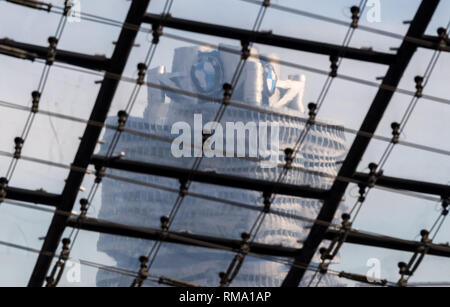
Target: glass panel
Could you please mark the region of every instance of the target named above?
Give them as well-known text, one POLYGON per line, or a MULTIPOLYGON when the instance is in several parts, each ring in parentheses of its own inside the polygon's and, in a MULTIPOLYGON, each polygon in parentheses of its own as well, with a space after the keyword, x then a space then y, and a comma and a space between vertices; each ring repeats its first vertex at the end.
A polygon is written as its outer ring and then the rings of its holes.
MULTIPOLYGON (((404 262, 409 260, 412 254, 410 253, 378 248, 368 247, 357 245, 345 244, 342 249, 339 263, 330 266, 330 269, 338 272, 343 271, 368 276, 378 277, 382 280, 384 279, 392 283, 396 283, 400 279, 399 270, 397 264, 402 261, 404 262)), ((350 280, 340 279, 342 283, 352 286, 367 286, 367 284, 360 284, 350 280)))
POLYGON ((0 257, 4 274, 1 274, 0 281, 0 285, 5 286, 26 286, 27 283, 36 261, 37 255, 33 250, 40 250, 42 243, 42 239, 45 235, 52 217, 51 213, 51 209, 41 207, 44 211, 34 209, 36 206, 8 200, 0 205, 0 222, 2 229, 0 236, 0 257), (50 210, 50 212, 45 211, 50 210))
MULTIPOLYGON (((399 237, 408 240, 420 240, 420 230, 425 229, 430 229, 438 216, 440 215, 440 203, 420 198, 413 197, 398 193, 384 191, 377 189, 372 189, 369 194, 361 209, 360 214, 356 220, 355 227, 363 230, 395 237, 399 237), (383 225, 382 229, 379 225, 383 225)), ((350 188, 354 193, 358 190, 350 188)))
MULTIPOLYGON (((173 17, 186 19, 209 23, 247 29, 252 27, 256 18, 259 8, 258 6, 243 2, 234 0, 230 1, 225 6, 224 2, 217 0, 208 1, 206 6, 204 0, 196 0, 190 1, 188 6, 181 1, 175 0, 170 12, 173 17)), ((161 9, 157 10, 156 7, 160 8, 165 1, 160 0, 154 2, 156 3, 149 8, 152 13, 160 13, 161 9)))

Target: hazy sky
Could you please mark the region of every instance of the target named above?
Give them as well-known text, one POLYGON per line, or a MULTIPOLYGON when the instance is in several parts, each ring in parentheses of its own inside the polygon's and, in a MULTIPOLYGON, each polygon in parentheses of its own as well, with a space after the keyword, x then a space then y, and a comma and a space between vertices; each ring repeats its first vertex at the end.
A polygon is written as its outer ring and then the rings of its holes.
MULTIPOLYGON (((421 229, 430 227, 439 213, 439 203, 375 189, 370 194, 354 226, 360 229, 417 241, 421 229)), ((53 68, 41 103, 42 109, 84 118, 89 116, 100 85, 93 83, 102 78, 59 68, 53 68)), ((23 154, 68 165, 72 161, 85 125, 38 114, 23 154)), ((173 16, 245 28, 251 27, 257 14, 258 6, 238 0, 175 0, 171 13, 173 16)), ((320 119, 337 121, 349 128, 358 129, 378 89, 336 79, 320 113, 320 119)), ((17 6, 0 0, 0 38, 9 37, 15 40, 47 46, 47 37, 55 32, 59 16, 17 6)), ((446 184, 450 182, 450 161, 449 157, 397 145, 385 168, 385 175, 416 179, 446 184)), ((418 104, 402 136, 403 140, 449 150, 450 105, 422 99, 418 104)), ((0 208, 0 240, 36 248, 40 248, 51 218, 50 214, 3 204, 0 208)), ((269 8, 261 30, 271 30, 277 34, 341 44, 347 28, 275 10, 269 8)), ((37 85, 43 65, 0 55, 0 100, 26 106, 30 104, 30 94, 37 85)), ((120 29, 87 21, 68 23, 58 48, 91 54, 111 55, 120 29)), ((409 260, 410 254, 375 248, 346 244, 342 251, 341 263, 331 268, 365 274, 368 269, 366 263, 371 257, 381 260, 382 277, 397 282, 398 276, 397 262, 409 260)), ((20 160, 11 185, 35 189, 43 188, 49 192, 60 193, 68 171, 20 160)), ((401 34, 405 33, 408 26, 401 22, 412 19, 420 0, 380 0, 381 21, 370 23, 363 14, 361 24, 401 34)), ((0 285, 25 285, 35 263, 36 255, 0 246, 0 285)), ((275 3, 349 21, 349 8, 360 2, 356 0, 271 0, 275 3)), ((20 134, 28 113, 0 107, 1 151, 12 151, 14 137, 20 134)), ((122 0, 81 0, 81 11, 123 21, 130 2, 122 0)), ((329 66, 329 57, 258 45, 254 45, 263 54, 277 53, 283 60, 327 70, 329 66)), ((450 260, 428 256, 411 281, 447 281, 450 274, 450 260)), ((450 98, 449 82, 450 54, 442 54, 425 93, 444 98, 450 98)), ((344 60, 339 73, 373 81, 386 72, 386 66, 344 60)), ((398 47, 402 41, 357 30, 351 44, 355 47, 371 47, 379 51, 390 52, 389 47, 398 47)), ((82 232, 72 256, 113 265, 113 261, 102 254, 95 252, 97 235, 82 232)), ((400 119, 412 97, 396 93, 377 131, 381 135, 391 137, 390 123, 400 119)), ((414 90, 413 76, 423 74, 433 53, 428 50, 420 50, 414 57, 400 85, 403 89, 414 90)), ((325 76, 283 66, 283 79, 290 74, 306 74, 307 80, 304 102, 315 101, 324 82, 325 76)), ((174 49, 188 44, 163 37, 151 66, 165 65, 170 69, 174 49)), ((142 61, 149 45, 149 36, 140 32, 137 42, 141 46, 134 49, 124 75, 135 76, 137 63, 142 61)), ((438 27, 447 25, 450 14, 450 1, 443 0, 427 31, 434 36, 438 27)), ((378 161, 387 143, 373 140, 358 169, 365 170, 369 162, 378 161)), ((131 92, 132 85, 121 83, 113 104, 111 115, 122 109, 131 92)), ((166 33, 174 33, 214 43, 224 42, 235 46, 237 42, 165 29, 166 33)), ((83 285, 95 285, 95 270, 83 267, 83 285)), ((142 91, 133 115, 141 115, 147 100, 146 91, 142 91)), ((446 223, 436 239, 438 243, 449 241, 450 224, 446 223)), ((164 0, 151 0, 150 12, 160 13, 164 0)), ((351 185, 347 192, 347 204, 354 203, 357 190, 351 185)), ((0 169, 3 176, 10 159, 0 156, 0 169)), ((97 196, 91 215, 96 215, 100 200, 97 196)), ((93 181, 89 176, 82 185, 89 188, 93 181)), ((353 139, 353 135, 347 135, 349 146, 353 139)), ((54 4, 62 5, 62 0, 52 0, 54 4)))

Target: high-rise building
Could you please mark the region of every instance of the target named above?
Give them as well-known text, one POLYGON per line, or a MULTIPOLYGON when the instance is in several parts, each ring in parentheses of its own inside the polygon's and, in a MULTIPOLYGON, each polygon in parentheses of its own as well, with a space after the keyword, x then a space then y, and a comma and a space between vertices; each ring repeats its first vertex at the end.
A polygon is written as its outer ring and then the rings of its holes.
MULTIPOLYGON (((178 136, 171 133, 173 125, 178 122, 185 122, 193 129, 192 134, 197 133, 194 123, 194 114, 202 115, 203 124, 214 119, 220 107, 219 103, 223 93, 222 84, 232 79, 240 57, 232 47, 221 46, 218 51, 205 47, 184 47, 175 50, 171 71, 162 66, 147 71, 149 82, 181 90, 176 92, 150 87, 148 91, 148 106, 142 117, 128 117, 127 127, 148 135, 123 134, 115 152, 124 152, 129 159, 187 168, 192 168, 195 157, 174 158, 171 140, 178 136), (157 134, 161 138, 152 138, 148 136, 157 134), (217 101, 209 101, 208 97, 215 97, 217 101), (186 95, 187 91, 200 95, 186 95)), ((200 170, 234 175, 276 182, 281 170, 276 164, 283 165, 284 159, 283 148, 294 147, 305 126, 304 122, 297 119, 306 117, 303 101, 306 79, 304 75, 296 75, 283 79, 281 68, 275 56, 265 57, 251 56, 246 64, 233 93, 232 100, 244 104, 245 108, 230 105, 225 110, 221 122, 263 123, 276 123, 279 127, 275 160, 275 165, 265 164, 259 159, 221 157, 203 158, 200 170)), ((160 228, 160 216, 168 215, 178 194, 155 187, 162 186, 178 190, 179 184, 176 180, 109 170, 109 172, 147 183, 146 186, 105 179, 102 186, 102 207, 99 214, 100 219, 131 225, 160 228)), ((236 239, 240 239, 241 233, 249 231, 259 213, 210 200, 201 199, 187 195, 171 225, 171 230, 236 239)), ((294 162, 294 168, 290 170, 284 182, 321 188, 330 188, 331 178, 303 172, 301 167, 333 175, 337 173, 337 162, 346 149, 343 129, 335 124, 312 126, 294 162)), ((161 275, 207 286, 219 286, 219 272, 226 270, 234 254, 205 248, 192 247, 163 243, 156 259, 151 268, 150 274, 161 275)), ((297 220, 268 214, 259 230, 256 241, 271 244, 300 248, 302 241, 308 233, 310 225, 297 220)), ((153 242, 106 235, 100 235, 97 249, 115 259, 118 267, 135 270, 139 268, 138 257, 149 252, 153 242)), ((248 256, 232 286, 279 286, 290 266, 248 256)), ((189 191, 221 199, 262 206, 262 197, 260 193, 211 185, 193 183, 189 191)), ((286 213, 315 218, 320 208, 320 201, 278 195, 271 207, 286 213)), ((97 280, 98 286, 129 286, 133 278, 99 270, 97 280)), ((114 131, 107 131, 105 137, 106 144, 110 143, 114 131)), ((327 276, 323 281, 331 286, 337 282, 327 276)), ((111 125, 117 122, 117 118, 111 118, 107 120, 111 125)), ((247 140, 245 147, 249 150, 249 137, 242 136, 247 140)), ((107 145, 100 152, 105 154, 107 145)))

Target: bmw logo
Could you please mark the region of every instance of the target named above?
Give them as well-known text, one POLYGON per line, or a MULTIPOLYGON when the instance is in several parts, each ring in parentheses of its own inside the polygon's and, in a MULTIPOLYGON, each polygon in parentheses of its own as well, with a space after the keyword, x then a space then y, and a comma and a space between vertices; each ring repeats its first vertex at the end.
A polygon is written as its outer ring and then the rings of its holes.
POLYGON ((223 82, 224 76, 222 64, 217 54, 213 53, 200 53, 197 62, 192 65, 191 72, 191 76, 194 84, 198 91, 203 94, 210 95, 214 94, 221 90, 223 82))
POLYGON ((273 95, 275 92, 276 87, 278 79, 278 77, 273 66, 269 63, 268 63, 264 65, 264 86, 265 90, 269 97, 273 95))

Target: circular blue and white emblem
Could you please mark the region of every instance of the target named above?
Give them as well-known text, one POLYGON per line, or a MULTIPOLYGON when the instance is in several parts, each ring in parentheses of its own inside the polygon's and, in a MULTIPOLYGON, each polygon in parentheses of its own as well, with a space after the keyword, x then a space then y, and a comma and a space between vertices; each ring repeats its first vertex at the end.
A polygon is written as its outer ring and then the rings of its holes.
POLYGON ((193 64, 191 70, 191 74, 192 80, 195 86, 200 93, 205 94, 213 94, 216 92, 221 90, 224 77, 222 65, 220 59, 212 53, 208 53, 206 54, 200 54, 197 62, 193 64))
POLYGON ((268 96, 272 96, 275 92, 276 87, 278 79, 278 77, 273 66, 269 63, 267 63, 264 67, 264 86, 268 96))

